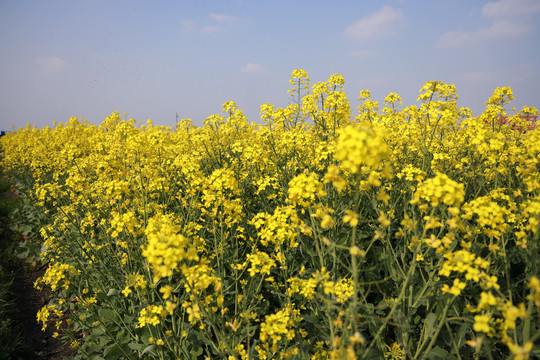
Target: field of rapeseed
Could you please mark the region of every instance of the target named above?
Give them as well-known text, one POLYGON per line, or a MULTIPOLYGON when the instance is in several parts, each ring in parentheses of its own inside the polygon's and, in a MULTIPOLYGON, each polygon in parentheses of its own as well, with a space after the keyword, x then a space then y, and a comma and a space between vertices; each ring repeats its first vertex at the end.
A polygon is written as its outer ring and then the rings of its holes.
POLYGON ((265 103, 261 108, 261 124, 250 123, 233 102, 224 103, 222 114, 210 116, 200 128, 183 119, 174 129, 124 120, 115 112, 98 127, 72 118, 69 122, 42 129, 28 127, 6 135, 0 141, 4 154, 1 164, 22 197, 27 256, 47 268, 35 286, 52 290, 53 298, 36 315, 43 328, 52 327, 87 359, 517 359, 540 358, 540 129, 527 129, 522 116, 538 114, 535 108, 525 108, 502 124, 500 120, 513 96, 510 88, 496 88, 483 113, 475 118, 469 109, 457 107, 455 86, 431 81, 421 89, 417 105, 404 107, 398 94, 392 93, 381 104, 371 99, 369 91, 360 92, 358 110, 351 109, 342 76, 332 75, 328 81, 311 85, 305 71, 295 70, 291 76, 290 105, 281 109, 265 103))

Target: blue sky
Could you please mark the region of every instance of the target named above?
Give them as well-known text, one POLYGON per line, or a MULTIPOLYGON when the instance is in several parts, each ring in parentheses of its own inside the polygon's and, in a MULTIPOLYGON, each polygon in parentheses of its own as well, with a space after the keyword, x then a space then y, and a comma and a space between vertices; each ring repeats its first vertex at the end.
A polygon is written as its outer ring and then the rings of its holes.
POLYGON ((258 121, 260 105, 269 102, 277 106, 287 106, 290 73, 296 68, 307 70, 312 82, 325 81, 335 72, 343 75, 346 81, 345 88, 352 106, 356 108, 359 91, 369 89, 374 99, 381 103, 389 92, 398 92, 406 105, 415 105, 419 90, 426 81, 439 80, 456 85, 459 96, 459 106, 468 106, 477 116, 483 109, 486 101, 497 86, 512 86, 516 99, 511 104, 519 109, 525 105, 540 108, 540 0, 459 0, 449 1, 427 0, 362 1, 207 0, 192 1, 92 0, 1 0, 0 5, 0 129, 7 130, 24 126, 28 123, 41 127, 67 121, 73 115, 99 125, 114 110, 142 122, 152 118, 155 124, 174 125, 177 113, 180 118, 191 118, 197 126, 208 116, 221 112, 221 105, 226 101, 235 101, 251 121, 258 121))

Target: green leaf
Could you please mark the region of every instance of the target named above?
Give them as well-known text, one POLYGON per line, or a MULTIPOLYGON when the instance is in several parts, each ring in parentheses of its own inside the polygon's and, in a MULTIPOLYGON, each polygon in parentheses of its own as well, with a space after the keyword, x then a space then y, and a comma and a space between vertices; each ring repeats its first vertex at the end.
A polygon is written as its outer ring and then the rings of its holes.
POLYGON ((456 336, 457 340, 457 344, 458 348, 459 348, 463 347, 466 343, 466 335, 467 331, 471 328, 470 324, 464 323, 466 324, 462 324, 459 329, 456 336))
POLYGON ((154 346, 156 345, 152 344, 148 346, 142 351, 141 355, 143 355, 148 352, 151 352, 153 354, 155 353, 152 352, 154 348, 156 347, 154 346))
POLYGON ((29 248, 21 246, 17 251, 17 255, 16 253, 17 258, 21 259, 25 259, 28 257, 30 250, 29 252, 29 248))
POLYGON ((23 225, 18 229, 20 234, 24 236, 28 235, 32 230, 31 226, 27 225, 23 225))
POLYGON ((140 343, 136 343, 132 342, 128 344, 128 347, 133 350, 140 352, 143 352, 147 346, 147 345, 140 343))
POLYGON ((102 335, 106 333, 106 329, 104 325, 98 325, 92 329, 92 335, 102 335))
POLYGON ((102 302, 106 300, 106 296, 103 292, 99 291, 96 295, 96 298, 100 301, 102 302))
POLYGON ((104 355, 106 358, 107 359, 115 360, 119 358, 119 357, 123 355, 122 349, 116 344, 114 344, 114 345, 108 348, 104 351, 104 355))
POLYGON ((89 356, 89 359, 92 360, 106 360, 106 359, 97 354, 93 354, 89 356))
POLYGON ((437 316, 433 313, 429 313, 431 314, 428 314, 424 322, 425 334, 425 338, 429 338, 433 336, 436 330, 436 328, 435 324, 437 320, 437 316))
POLYGON ((117 289, 112 289, 112 288, 108 290, 107 296, 111 297, 109 296, 114 296, 119 294, 121 292, 117 289))
POLYGON ((445 350, 438 346, 437 346, 430 351, 427 357, 428 360, 447 360, 451 358, 449 353, 445 350))
POLYGON ((192 349, 190 352, 191 356, 196 358, 196 357, 200 356, 203 352, 203 351, 202 347, 197 347, 196 349, 192 349))
POLYGON ((117 318, 118 318, 116 313, 113 310, 109 309, 105 309, 103 308, 98 310, 98 314, 101 318, 106 319, 111 321, 116 322, 117 318))

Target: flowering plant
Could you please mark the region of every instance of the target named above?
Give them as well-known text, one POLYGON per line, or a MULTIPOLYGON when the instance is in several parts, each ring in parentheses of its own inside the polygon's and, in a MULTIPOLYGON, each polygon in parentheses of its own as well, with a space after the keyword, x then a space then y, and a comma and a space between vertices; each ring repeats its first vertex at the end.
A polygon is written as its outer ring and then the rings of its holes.
POLYGON ((40 130, 26 127, 1 138, 2 164, 24 198, 30 237, 42 247, 36 255, 48 268, 35 285, 50 287, 54 297, 36 316, 43 326, 51 326, 86 358, 229 359, 495 359, 540 356, 540 273, 539 260, 540 200, 540 130, 521 131, 511 126, 495 126, 494 118, 505 114, 504 107, 513 98, 510 88, 497 89, 484 113, 475 118, 469 109, 458 109, 455 86, 431 81, 420 90, 419 104, 403 108, 400 96, 391 92, 381 110, 368 91, 361 91, 359 113, 353 117, 340 74, 312 86, 305 70, 292 73, 291 105, 281 109, 265 103, 261 108, 261 124, 251 123, 232 101, 224 104, 222 113, 210 116, 200 128, 185 118, 174 129, 123 119, 115 112, 98 127, 77 119, 40 130))

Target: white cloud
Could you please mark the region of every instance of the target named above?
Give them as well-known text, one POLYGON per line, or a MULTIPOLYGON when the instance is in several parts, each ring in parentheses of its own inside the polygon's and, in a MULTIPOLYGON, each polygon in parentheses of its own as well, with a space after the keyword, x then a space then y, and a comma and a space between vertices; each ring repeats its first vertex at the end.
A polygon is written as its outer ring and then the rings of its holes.
POLYGON ((206 34, 214 34, 223 31, 223 28, 218 26, 208 25, 206 26, 205 26, 201 29, 201 33, 206 34))
POLYGON ((466 32, 459 30, 446 32, 439 38, 438 45, 444 48, 458 47, 465 45, 470 45, 487 40, 492 40, 514 38, 527 35, 533 28, 530 22, 530 15, 540 12, 540 1, 536 0, 501 0, 497 2, 490 2, 483 6, 481 16, 492 22, 487 26, 483 26, 474 31, 466 32))
POLYGON ((367 17, 363 18, 346 28, 345 35, 353 37, 361 40, 365 40, 377 37, 393 35, 396 29, 405 23, 405 18, 400 10, 396 10, 390 6, 386 5, 380 10, 367 17))
POLYGON ((224 23, 239 22, 243 20, 239 18, 234 16, 223 14, 215 14, 213 13, 208 16, 211 18, 211 19, 219 23, 224 23))
POLYGON ((266 69, 266 68, 258 64, 252 63, 248 63, 247 65, 241 68, 241 71, 244 72, 256 72, 261 71, 266 69))
POLYGON ((196 24, 193 20, 185 19, 181 20, 180 23, 181 31, 184 33, 192 33, 198 31, 203 34, 209 35, 210 34, 215 34, 224 31, 228 23, 229 24, 240 22, 245 20, 231 15, 221 14, 215 14, 213 13, 208 16, 212 20, 210 24, 206 25, 199 29, 196 24))
MULTIPOLYGON (((214 34, 225 31, 228 25, 239 22, 244 21, 244 20, 234 16, 222 14, 217 14, 212 13, 209 16, 213 23, 207 25, 201 28, 200 32, 207 35, 210 34, 214 34)), ((191 29, 195 30, 195 24, 187 23, 186 25, 187 29, 191 30, 191 29)))
POLYGON ((540 1, 536 0, 501 0, 497 2, 490 2, 483 6, 482 11, 482 17, 497 19, 495 18, 507 18, 517 16, 519 17, 524 16, 531 15, 535 13, 540 12, 540 1))
POLYGON ((467 44, 471 43, 473 39, 472 35, 460 30, 455 31, 451 31, 447 32, 440 37, 438 43, 439 47, 447 48, 458 47, 467 44))
POLYGON ((525 35, 531 31, 532 26, 526 23, 507 21, 495 21, 488 27, 484 27, 479 29, 475 35, 480 39, 492 39, 509 38, 513 38, 525 35))
POLYGON ((55 73, 63 69, 67 65, 66 61, 58 57, 39 57, 34 59, 34 61, 37 66, 37 71, 42 74, 48 75, 49 74, 55 73))
POLYGON ((190 20, 181 20, 180 23, 181 29, 183 33, 190 33, 195 31, 196 30, 196 26, 194 21, 190 20))

